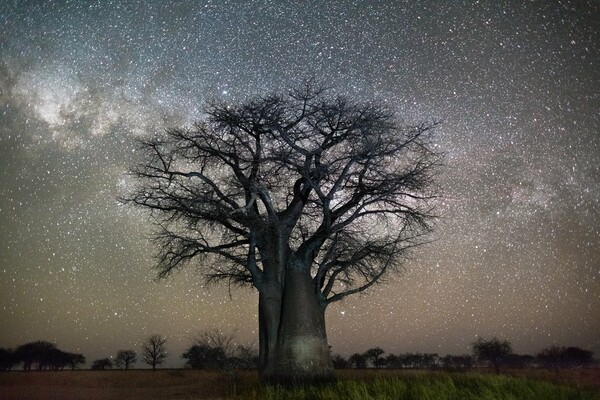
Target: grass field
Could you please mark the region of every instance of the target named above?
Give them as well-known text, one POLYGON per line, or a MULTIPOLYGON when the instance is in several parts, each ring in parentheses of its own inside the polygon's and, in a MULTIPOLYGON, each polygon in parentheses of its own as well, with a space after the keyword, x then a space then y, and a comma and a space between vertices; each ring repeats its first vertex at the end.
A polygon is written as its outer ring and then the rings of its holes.
POLYGON ((256 373, 248 372, 240 373, 235 388, 230 377, 214 372, 183 370, 78 371, 8 372, 0 373, 0 400, 45 399, 123 399, 127 400, 190 399, 263 399, 267 400, 324 399, 392 399, 479 400, 516 399, 547 400, 559 399, 572 400, 600 400, 600 369, 586 369, 555 372, 540 370, 516 370, 500 375, 489 373, 456 373, 421 371, 392 371, 354 370, 338 371, 339 381, 330 385, 289 389, 274 387, 261 387, 257 382, 256 373))

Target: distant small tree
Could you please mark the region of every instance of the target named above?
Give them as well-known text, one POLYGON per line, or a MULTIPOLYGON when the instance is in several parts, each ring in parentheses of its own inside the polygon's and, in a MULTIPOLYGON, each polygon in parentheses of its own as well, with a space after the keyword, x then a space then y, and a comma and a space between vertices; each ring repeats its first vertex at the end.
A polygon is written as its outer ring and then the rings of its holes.
POLYGON ((398 356, 393 354, 388 354, 385 358, 385 364, 388 369, 396 369, 401 368, 404 366, 398 361, 400 360, 398 356))
POLYGON ((167 356, 165 344, 166 344, 166 339, 160 335, 154 334, 146 339, 142 346, 142 358, 145 363, 151 366, 154 371, 157 367, 163 363, 167 356))
POLYGON ((511 343, 507 340, 501 340, 494 336, 493 338, 489 339, 481 337, 475 342, 472 344, 473 348, 473 353, 477 361, 484 362, 492 366, 498 371, 499 367, 504 364, 512 353, 512 348, 511 343))
POLYGON ((195 369, 209 369, 223 371, 228 371, 236 368, 239 360, 235 353, 235 346, 234 341, 235 337, 235 333, 226 334, 215 328, 203 332, 194 339, 193 344, 186 352, 182 354, 182 358, 186 359, 186 365, 195 369))
POLYGON ((421 359, 420 363, 419 368, 435 368, 439 366, 439 357, 437 353, 421 353, 421 359))
POLYGON ((396 368, 404 368, 419 369, 434 368, 438 366, 439 359, 438 354, 434 353, 405 353, 398 355, 394 362, 396 368))
POLYGON ((213 347, 203 344, 194 344, 186 352, 182 354, 182 358, 186 359, 186 366, 195 369, 204 369, 221 370, 225 368, 228 360, 224 349, 220 347, 213 347))
POLYGON ((216 371, 224 375, 228 380, 229 390, 234 397, 236 396, 238 383, 240 378, 239 373, 239 369, 246 369, 255 368, 258 364, 259 356, 252 345, 248 346, 239 345, 235 346, 235 333, 225 333, 216 328, 205 331, 195 338, 193 343, 182 356, 186 360, 186 366, 196 369, 207 369, 216 371))
POLYGON ((509 354, 504 361, 505 365, 510 368, 530 368, 533 364, 535 360, 534 356, 526 354, 509 354))
POLYGON ((367 360, 371 362, 373 366, 377 369, 381 368, 384 364, 385 360, 382 356, 385 352, 384 350, 379 347, 375 347, 370 349, 366 351, 364 355, 367 360))
POLYGON ((349 361, 351 367, 361 369, 366 368, 366 358, 363 354, 355 353, 350 356, 349 361))
POLYGON ((213 328, 205 331, 199 334, 195 339, 196 344, 205 345, 214 348, 221 348, 227 357, 233 357, 235 350, 235 344, 236 332, 226 333, 222 331, 217 328, 213 328))
POLYGON ((137 361, 137 355, 135 351, 131 350, 120 350, 117 354, 115 360, 115 365, 120 368, 124 368, 126 370, 137 361))
POLYGON ((350 367, 350 365, 349 361, 339 354, 334 354, 332 357, 332 361, 335 369, 345 369, 350 367))
POLYGON ((108 358, 104 358, 102 359, 98 359, 94 361, 93 362, 91 368, 93 370, 101 370, 112 369, 113 365, 112 361, 108 358))
POLYGON ((593 363, 593 352, 576 347, 567 347, 565 353, 566 351, 566 359, 568 360, 567 364, 570 368, 587 366, 593 363))
POLYGON ((440 359, 442 366, 447 369, 467 369, 472 368, 473 364, 473 358, 469 355, 447 355, 440 359))
POLYGON ((258 360, 259 356, 258 352, 252 344, 250 345, 240 345, 237 347, 236 356, 239 361, 238 364, 240 369, 253 369, 258 367, 258 360))
POLYGON ((77 369, 80 364, 85 364, 86 360, 84 356, 81 354, 73 353, 69 353, 68 352, 69 356, 68 364, 71 368, 73 370, 77 369))
POLYGON ((593 362, 593 352, 576 347, 566 347, 552 346, 545 349, 536 355, 537 360, 542 366, 558 370, 560 368, 566 368, 583 367, 589 365, 593 362))
POLYGON ((225 372, 237 369, 247 369, 256 368, 258 364, 258 353, 253 344, 249 345, 235 345, 235 333, 226 334, 217 329, 211 329, 200 334, 193 340, 193 344, 182 354, 182 358, 186 359, 186 366, 195 369, 210 369, 225 372))
POLYGON ((19 363, 18 357, 15 354, 11 349, 0 348, 0 370, 11 370, 13 367, 19 363))

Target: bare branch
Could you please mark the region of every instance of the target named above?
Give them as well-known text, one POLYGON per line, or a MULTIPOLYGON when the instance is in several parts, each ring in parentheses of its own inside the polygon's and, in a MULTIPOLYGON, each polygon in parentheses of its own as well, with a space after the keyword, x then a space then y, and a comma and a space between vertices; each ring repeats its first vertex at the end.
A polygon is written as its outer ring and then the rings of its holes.
POLYGON ((164 277, 195 260, 199 260, 209 282, 224 281, 235 285, 252 284, 260 290, 275 281, 282 287, 290 260, 313 277, 316 296, 331 302, 364 290, 376 283, 390 270, 396 271, 406 251, 416 245, 421 237, 431 231, 435 195, 431 186, 440 157, 432 151, 432 134, 439 123, 423 123, 410 127, 402 126, 390 109, 377 102, 360 103, 341 96, 330 96, 328 90, 309 81, 285 95, 273 94, 234 104, 216 102, 206 105, 206 117, 189 129, 169 129, 160 137, 140 142, 145 160, 132 172, 140 184, 124 201, 149 211, 156 220, 158 229, 154 237, 161 249, 158 256, 159 277, 164 277), (347 289, 331 295, 340 282, 347 289))

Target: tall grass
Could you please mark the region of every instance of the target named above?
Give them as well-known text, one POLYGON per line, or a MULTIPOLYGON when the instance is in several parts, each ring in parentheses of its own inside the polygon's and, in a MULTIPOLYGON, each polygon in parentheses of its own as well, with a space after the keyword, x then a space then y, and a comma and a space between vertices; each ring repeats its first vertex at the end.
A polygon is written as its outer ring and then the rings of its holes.
POLYGON ((523 400, 592 400, 596 398, 592 393, 572 387, 544 381, 498 375, 434 373, 430 372, 378 377, 370 379, 343 379, 335 383, 319 386, 305 386, 289 388, 274 386, 259 387, 255 386, 243 388, 239 394, 230 399, 291 400, 333 400, 337 399, 360 400, 374 399, 382 400, 523 400))

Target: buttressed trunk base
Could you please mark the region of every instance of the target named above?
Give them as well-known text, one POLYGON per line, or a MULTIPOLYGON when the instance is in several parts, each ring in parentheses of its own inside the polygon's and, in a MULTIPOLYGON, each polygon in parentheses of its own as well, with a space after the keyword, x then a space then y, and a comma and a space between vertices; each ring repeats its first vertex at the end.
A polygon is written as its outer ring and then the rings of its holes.
POLYGON ((287 269, 282 300, 278 333, 274 348, 269 350, 261 370, 261 381, 268 383, 287 384, 328 382, 336 379, 328 345, 325 327, 324 310, 319 304, 314 293, 314 288, 309 273, 292 269, 287 269))

